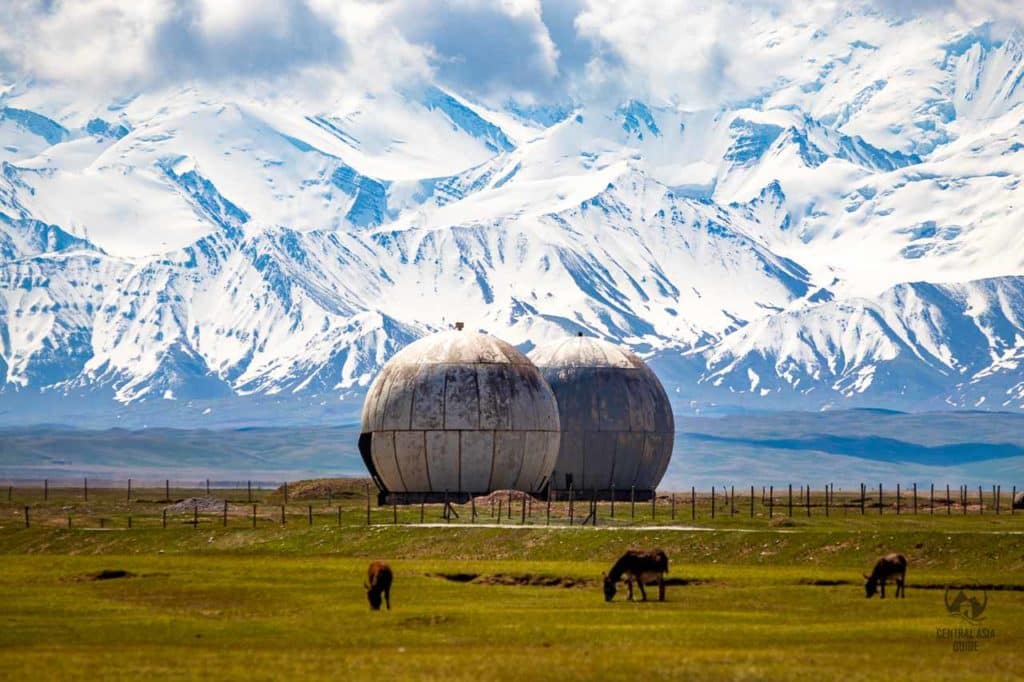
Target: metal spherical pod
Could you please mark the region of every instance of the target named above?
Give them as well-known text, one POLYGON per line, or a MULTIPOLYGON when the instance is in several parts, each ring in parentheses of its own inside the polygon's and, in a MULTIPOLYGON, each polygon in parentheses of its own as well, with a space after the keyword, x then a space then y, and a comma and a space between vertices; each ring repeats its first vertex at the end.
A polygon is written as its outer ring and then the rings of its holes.
POLYGON ((668 396, 654 372, 634 353, 605 341, 579 336, 539 346, 529 355, 553 390, 558 403, 561 427, 560 448, 552 479, 557 490, 572 486, 585 495, 595 490, 604 498, 614 489, 617 495, 628 494, 631 488, 648 493, 656 489, 666 470, 672 453, 674 438, 674 420, 668 396))
POLYGON ((488 335, 458 330, 438 333, 410 344, 389 360, 371 385, 363 407, 360 449, 367 466, 384 495, 400 501, 437 500, 507 488, 536 493, 545 488, 557 457, 559 444, 559 417, 554 395, 531 361, 511 345, 488 335))

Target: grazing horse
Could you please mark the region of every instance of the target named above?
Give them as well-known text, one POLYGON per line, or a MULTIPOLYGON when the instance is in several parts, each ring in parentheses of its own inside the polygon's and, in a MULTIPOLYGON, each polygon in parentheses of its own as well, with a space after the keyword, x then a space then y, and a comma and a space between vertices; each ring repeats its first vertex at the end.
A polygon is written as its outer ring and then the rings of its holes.
POLYGON ((896 597, 905 598, 905 580, 907 565, 907 560, 904 555, 897 553, 893 553, 880 557, 877 561, 871 575, 863 574, 867 581, 865 585, 866 597, 872 597, 880 585, 880 598, 885 598, 885 584, 888 579, 894 578, 896 583, 896 597))
POLYGON ((392 570, 387 563, 380 561, 374 561, 369 565, 368 578, 368 583, 364 583, 364 587, 367 591, 367 596, 372 610, 379 610, 382 602, 382 595, 388 611, 390 608, 390 589, 393 578, 392 570))
POLYGON ((628 589, 628 599, 633 600, 633 584, 634 578, 640 590, 643 602, 647 600, 644 582, 649 579, 656 577, 658 582, 659 590, 659 601, 664 601, 665 593, 664 574, 668 572, 669 566, 669 561, 666 553, 660 549, 652 551, 629 550, 617 560, 609 572, 603 576, 605 600, 611 602, 616 592, 616 585, 625 575, 628 589))

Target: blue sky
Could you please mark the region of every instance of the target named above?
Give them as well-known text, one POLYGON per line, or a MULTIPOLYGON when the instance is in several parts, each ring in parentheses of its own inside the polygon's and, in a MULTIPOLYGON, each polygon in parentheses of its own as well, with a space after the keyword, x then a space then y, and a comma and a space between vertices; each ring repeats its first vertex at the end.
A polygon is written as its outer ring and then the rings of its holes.
POLYGON ((966 27, 990 20, 1017 27, 1024 12, 1017 3, 986 0, 870 0, 808 3, 785 0, 749 0, 625 3, 614 0, 149 0, 71 0, 7 0, 0 4, 0 68, 8 78, 31 78, 65 83, 70 87, 136 91, 194 79, 240 81, 291 77, 297 73, 330 73, 359 88, 402 86, 423 81, 438 82, 485 101, 562 102, 611 94, 711 100, 749 96, 806 52, 796 29, 828 24, 850 11, 876 14, 882 21, 901 22, 922 19, 966 27), (748 27, 777 24, 785 35, 774 60, 763 60, 764 48, 745 41, 748 27))

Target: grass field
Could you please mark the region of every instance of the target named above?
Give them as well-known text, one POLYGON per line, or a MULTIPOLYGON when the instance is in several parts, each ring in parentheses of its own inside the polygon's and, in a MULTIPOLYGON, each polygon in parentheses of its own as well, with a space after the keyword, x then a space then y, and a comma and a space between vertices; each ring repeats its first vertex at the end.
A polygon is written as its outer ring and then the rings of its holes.
MULTIPOLYGON (((252 530, 243 509, 224 528, 217 514, 204 516, 195 529, 186 515, 162 528, 158 501, 123 503, 119 493, 95 491, 87 504, 54 494, 46 503, 33 503, 41 522, 25 530, 18 500, 0 506, 0 677, 7 679, 371 679, 515 680, 524 679, 806 679, 810 677, 873 679, 900 674, 916 679, 1020 679, 1024 658, 1024 514, 910 515, 811 514, 778 526, 763 518, 700 514, 696 531, 654 526, 661 518, 618 519, 599 528, 508 524, 503 527, 390 525, 392 510, 374 510, 376 524, 367 528, 360 498, 342 496, 342 525, 324 500, 310 500, 318 512, 309 526, 307 501, 293 501, 285 526, 269 510, 252 530), (598 580, 615 557, 629 546, 665 548, 673 559, 666 603, 603 602, 598 580), (948 584, 987 584, 988 603, 981 626, 995 632, 972 652, 954 652, 952 641, 937 636, 946 629, 971 626, 946 612, 943 587, 948 584), (910 560, 907 599, 865 600, 860 576, 880 553, 902 550, 910 560), (391 612, 370 613, 361 587, 368 558, 388 559, 397 573, 391 612), (128 570, 128 577, 94 580, 102 570, 128 570), (69 507, 77 520, 70 530, 58 523, 69 507)), ((428 520, 437 520, 438 508, 427 508, 428 520)), ((419 511, 403 510, 402 522, 419 511)))

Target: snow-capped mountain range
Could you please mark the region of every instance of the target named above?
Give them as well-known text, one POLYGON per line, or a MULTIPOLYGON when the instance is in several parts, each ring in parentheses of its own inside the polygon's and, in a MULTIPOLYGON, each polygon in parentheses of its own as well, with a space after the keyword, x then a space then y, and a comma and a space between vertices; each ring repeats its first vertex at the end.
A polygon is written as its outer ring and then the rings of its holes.
POLYGON ((131 404, 268 395, 327 401, 360 396, 382 363, 404 343, 460 320, 525 348, 580 330, 627 345, 649 358, 682 412, 718 405, 776 408, 852 407, 1024 409, 1024 41, 1018 33, 997 39, 985 24, 906 49, 895 22, 874 41, 852 39, 849 29, 824 36, 807 58, 804 76, 779 79, 754 100, 703 109, 634 99, 552 106, 489 106, 435 84, 307 104, 259 87, 172 86, 127 97, 69 97, 62 88, 10 76, 0 87, 0 412, 21 415, 30 395, 131 404))

